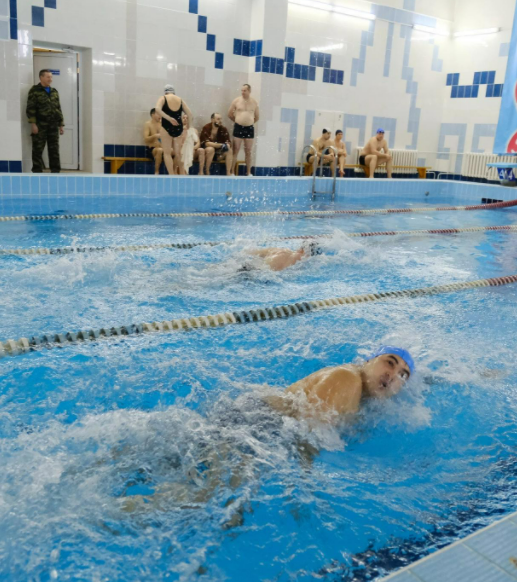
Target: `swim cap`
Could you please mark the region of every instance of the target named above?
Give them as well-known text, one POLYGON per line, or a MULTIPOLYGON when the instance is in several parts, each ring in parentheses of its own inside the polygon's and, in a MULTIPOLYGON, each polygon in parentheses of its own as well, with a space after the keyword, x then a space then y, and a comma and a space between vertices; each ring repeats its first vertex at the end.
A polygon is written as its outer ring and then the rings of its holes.
POLYGON ((414 361, 412 357, 407 350, 402 348, 398 348, 393 346, 381 346, 378 350, 369 357, 367 361, 369 361, 379 356, 384 355, 393 354, 398 356, 403 359, 408 366, 412 375, 415 370, 415 366, 414 361))
POLYGON ((167 84, 164 89, 165 93, 166 94, 170 93, 175 94, 175 90, 173 85, 171 84, 167 84))
POLYGON ((384 134, 385 133, 384 129, 380 128, 377 130, 377 134, 382 133, 384 134))
POLYGON ((302 246, 305 253, 311 256, 322 255, 323 251, 322 247, 316 242, 305 242, 302 246))

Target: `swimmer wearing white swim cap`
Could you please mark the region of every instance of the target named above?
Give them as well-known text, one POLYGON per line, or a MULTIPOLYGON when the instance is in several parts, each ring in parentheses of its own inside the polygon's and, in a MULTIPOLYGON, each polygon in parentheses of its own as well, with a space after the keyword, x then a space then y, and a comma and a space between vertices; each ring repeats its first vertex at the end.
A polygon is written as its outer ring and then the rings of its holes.
POLYGON ((296 417, 319 417, 323 420, 328 420, 329 413, 337 420, 340 416, 357 412, 363 400, 371 398, 380 399, 388 399, 398 394, 413 373, 415 368, 413 359, 407 350, 391 346, 382 346, 362 365, 345 364, 340 366, 324 368, 298 381, 287 388, 284 397, 275 396, 267 398, 267 402, 273 407, 283 413, 296 417), (305 395, 302 400, 291 397, 305 395))

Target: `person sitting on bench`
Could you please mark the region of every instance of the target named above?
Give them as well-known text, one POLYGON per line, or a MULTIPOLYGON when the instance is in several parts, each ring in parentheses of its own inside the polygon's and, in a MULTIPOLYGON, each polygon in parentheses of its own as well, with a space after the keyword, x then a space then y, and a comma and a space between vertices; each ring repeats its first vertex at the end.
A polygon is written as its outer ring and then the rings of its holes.
POLYGON ((387 142, 384 136, 385 132, 382 128, 378 128, 376 136, 372 137, 364 147, 359 158, 359 164, 368 168, 370 173, 369 178, 374 178, 374 173, 376 168, 381 165, 386 164, 388 178, 392 178, 392 159, 387 142))
POLYGON ((307 161, 312 167, 312 175, 319 165, 323 156, 323 164, 330 165, 333 177, 335 174, 335 166, 336 160, 333 151, 328 147, 333 145, 331 139, 331 130, 323 129, 321 137, 313 141, 312 145, 314 149, 311 149, 307 156, 307 161))
POLYGON ((205 148, 206 174, 210 175, 210 166, 215 157, 216 162, 224 161, 226 164, 226 175, 233 175, 233 155, 230 136, 228 131, 222 123, 222 116, 218 113, 211 114, 211 122, 205 125, 202 130, 200 138, 201 144, 201 148, 205 148))

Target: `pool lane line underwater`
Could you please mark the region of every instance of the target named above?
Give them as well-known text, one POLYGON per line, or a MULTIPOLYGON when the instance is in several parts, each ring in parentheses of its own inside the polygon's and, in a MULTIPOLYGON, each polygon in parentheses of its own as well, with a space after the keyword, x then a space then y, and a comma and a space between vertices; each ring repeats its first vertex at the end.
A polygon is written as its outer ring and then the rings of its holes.
POLYGON ((467 206, 422 207, 412 208, 390 209, 330 210, 322 210, 288 211, 284 210, 272 211, 234 212, 155 213, 77 214, 68 214, 58 215, 54 214, 42 215, 0 216, 0 222, 60 220, 118 218, 154 218, 221 217, 240 217, 285 216, 321 216, 344 215, 366 215, 442 211, 462 211, 479 210, 502 209, 517 206, 517 199, 511 201, 467 206))
POLYGON ((143 323, 125 326, 38 336, 0 342, 0 357, 20 355, 44 347, 48 348, 85 341, 95 341, 101 339, 149 333, 177 331, 204 328, 218 328, 230 325, 243 324, 278 319, 282 319, 339 306, 403 298, 415 298, 423 296, 454 292, 477 288, 502 286, 517 283, 517 274, 508 276, 413 289, 308 301, 274 307, 268 306, 245 311, 237 311, 205 316, 198 316, 159 322, 143 323))
MULTIPOLYGON (((188 243, 162 243, 143 245, 108 246, 96 247, 66 247, 56 248, 36 247, 25 249, 0 249, 0 256, 11 255, 23 256, 28 255, 63 255, 67 254, 109 251, 120 252, 168 249, 190 249, 201 246, 216 246, 226 244, 234 244, 236 240, 227 240, 225 241, 204 241, 188 243)), ((517 232, 517 225, 508 225, 504 226, 471 227, 456 229, 416 230, 402 231, 381 231, 375 232, 341 233, 345 236, 350 238, 405 235, 414 236, 431 234, 436 235, 447 235, 480 232, 502 231, 507 232, 517 232)), ((319 235, 301 235, 285 237, 273 237, 257 241, 246 241, 244 242, 259 244, 278 241, 332 239, 335 234, 321 234, 319 235)))

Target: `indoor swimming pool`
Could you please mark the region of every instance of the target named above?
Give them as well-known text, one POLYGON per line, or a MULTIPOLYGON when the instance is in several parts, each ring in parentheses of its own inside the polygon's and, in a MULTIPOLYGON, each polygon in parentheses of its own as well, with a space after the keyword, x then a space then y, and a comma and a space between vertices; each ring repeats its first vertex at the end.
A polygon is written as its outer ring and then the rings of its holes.
MULTIPOLYGON (((0 359, 0 524, 0 578, 13 580, 165 580, 372 581, 380 578, 498 519, 514 509, 517 498, 517 386, 512 366, 517 348, 517 285, 509 285, 353 304, 288 317, 210 329, 129 335, 43 347, 0 359), (388 401, 368 401, 355 417, 334 425, 281 416, 262 402, 317 369, 365 359, 381 344, 399 345, 412 351, 417 371, 399 395, 388 401)), ((466 211, 434 211, 435 206, 481 204, 482 199, 512 200, 511 188, 419 181, 340 181, 336 201, 307 195, 308 180, 193 179, 29 177, 12 177, 2 183, 0 215, 27 219, 0 221, 0 341, 252 310, 333 298, 414 289, 517 275, 517 230, 494 230, 440 234, 405 232, 490 227, 517 226, 515 207, 466 211), (323 252, 275 273, 250 252, 273 245, 297 249, 310 236, 323 252), (92 213, 175 213, 174 217, 48 218, 92 213), (416 212, 352 215, 323 213, 337 209, 420 209, 416 212), (356 237, 349 234, 395 231, 397 235, 356 237), (185 191, 163 191, 170 183, 185 191), (279 210, 313 212, 281 215, 279 210), (238 216, 242 212, 261 212, 265 215, 238 216)))

